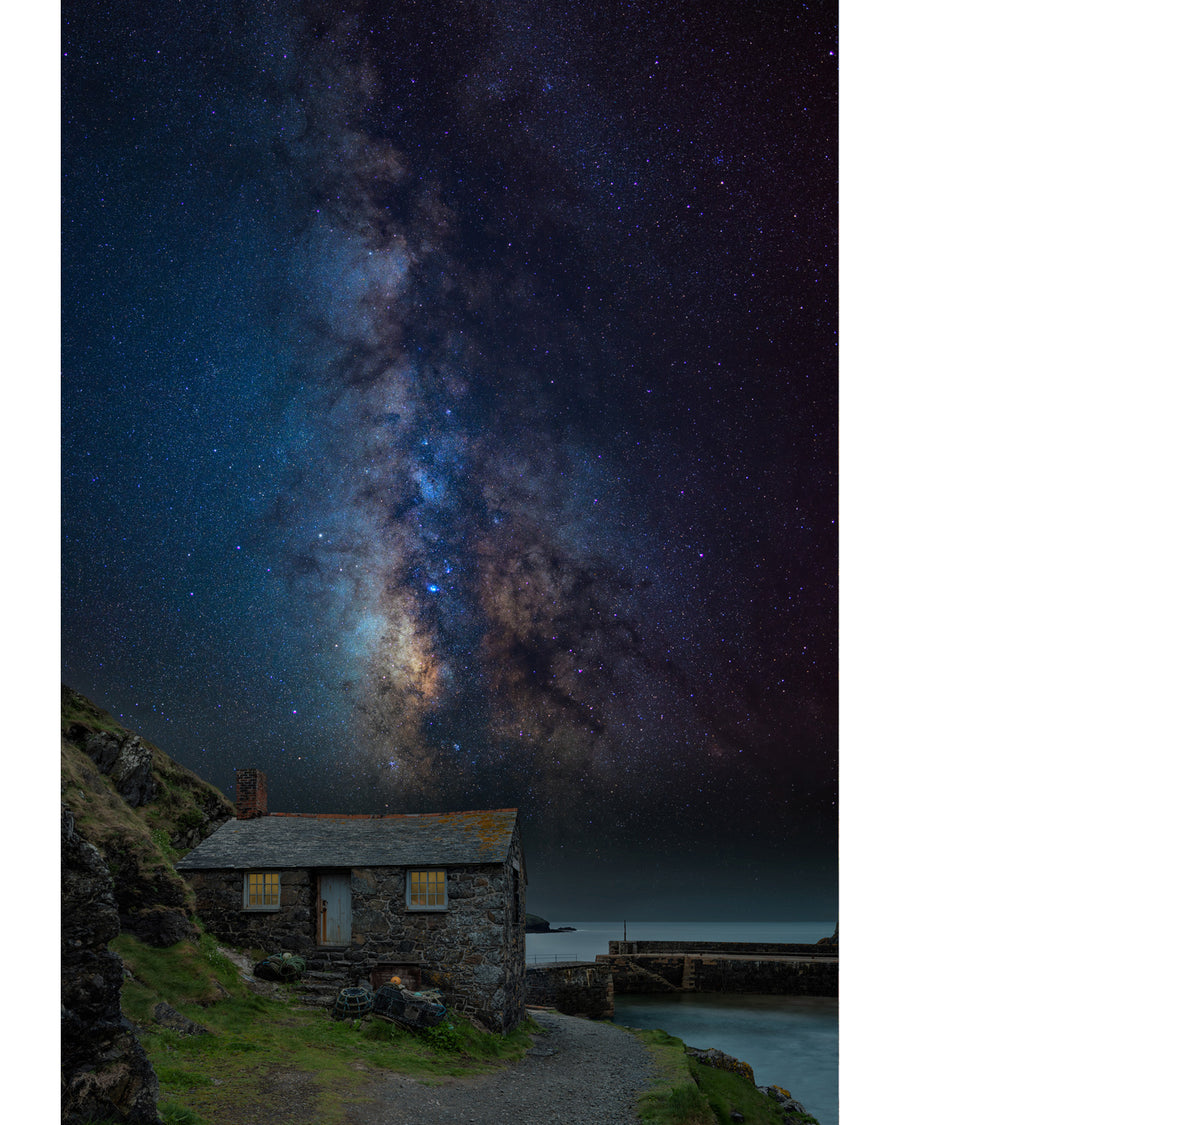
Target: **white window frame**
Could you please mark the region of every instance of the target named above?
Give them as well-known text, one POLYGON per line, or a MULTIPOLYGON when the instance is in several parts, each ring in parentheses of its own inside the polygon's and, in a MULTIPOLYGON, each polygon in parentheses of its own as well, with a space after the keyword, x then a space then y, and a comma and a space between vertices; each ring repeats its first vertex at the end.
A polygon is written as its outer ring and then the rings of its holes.
POLYGON ((410 868, 406 874, 406 890, 405 897, 406 909, 410 911, 435 912, 443 912, 448 910, 448 880, 445 868, 410 868), (419 904, 413 904, 413 876, 419 874, 432 874, 439 873, 443 878, 443 902, 437 905, 419 904))
POLYGON ((277 912, 281 909, 282 883, 279 871, 261 870, 243 872, 243 911, 256 912, 277 912), (250 881, 253 876, 271 876, 275 877, 278 894, 274 904, 251 904, 250 881))

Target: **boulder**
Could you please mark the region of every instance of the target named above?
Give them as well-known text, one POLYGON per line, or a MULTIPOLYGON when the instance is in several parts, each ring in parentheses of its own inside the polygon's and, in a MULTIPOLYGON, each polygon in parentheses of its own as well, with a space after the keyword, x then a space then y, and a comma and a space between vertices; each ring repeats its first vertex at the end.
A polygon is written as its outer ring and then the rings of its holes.
POLYGON ((63 1125, 83 1125, 94 1120, 115 1119, 135 1125, 156 1125, 158 1082, 147 1056, 120 1008, 120 990, 124 975, 121 961, 105 944, 120 931, 111 876, 100 852, 76 833, 73 816, 64 808, 61 823, 61 1092, 63 1125))
POLYGON ((207 1028, 187 1018, 165 1002, 160 1002, 153 1008, 153 1017, 156 1022, 163 1026, 176 1031, 183 1036, 191 1036, 211 1034, 207 1028))
POLYGON ((195 924, 178 908, 159 905, 120 916, 122 929, 147 944, 161 948, 166 948, 180 941, 198 936, 199 931, 195 924))
POLYGON ((774 1102, 779 1105, 785 1115, 795 1114, 808 1116, 807 1112, 801 1103, 796 1099, 792 1097, 789 1091, 777 1085, 757 1087, 759 1091, 768 1097, 774 1102))

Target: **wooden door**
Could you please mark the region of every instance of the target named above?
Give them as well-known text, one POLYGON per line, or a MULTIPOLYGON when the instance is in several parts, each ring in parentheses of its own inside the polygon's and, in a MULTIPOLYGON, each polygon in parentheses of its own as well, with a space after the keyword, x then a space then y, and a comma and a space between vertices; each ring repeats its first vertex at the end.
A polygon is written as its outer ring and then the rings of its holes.
POLYGON ((318 943, 322 945, 346 945, 350 943, 351 927, 351 902, 349 872, 323 872, 318 875, 318 943))

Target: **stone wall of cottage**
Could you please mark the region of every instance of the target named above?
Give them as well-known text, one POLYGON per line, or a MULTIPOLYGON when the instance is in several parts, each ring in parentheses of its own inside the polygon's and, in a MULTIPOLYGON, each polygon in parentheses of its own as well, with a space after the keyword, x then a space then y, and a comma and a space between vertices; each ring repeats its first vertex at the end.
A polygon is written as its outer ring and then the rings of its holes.
POLYGON ((367 982, 376 969, 394 966, 415 970, 419 987, 440 987, 448 1005, 496 1031, 508 1031, 524 1017, 525 996, 524 877, 509 863, 447 868, 447 911, 419 911, 406 908, 406 867, 350 868, 351 910, 351 940, 347 946, 329 947, 317 945, 316 870, 281 870, 279 910, 267 913, 243 910, 243 874, 239 871, 185 872, 197 895, 197 910, 211 935, 234 946, 299 953, 312 969, 344 973, 348 985, 367 982))
POLYGON ((307 957, 315 947, 315 917, 313 909, 316 889, 314 872, 306 870, 281 870, 280 875, 280 910, 265 912, 243 910, 243 872, 236 870, 182 871, 196 893, 196 909, 206 928, 218 941, 241 948, 262 950, 267 954, 283 951, 299 953, 307 957))

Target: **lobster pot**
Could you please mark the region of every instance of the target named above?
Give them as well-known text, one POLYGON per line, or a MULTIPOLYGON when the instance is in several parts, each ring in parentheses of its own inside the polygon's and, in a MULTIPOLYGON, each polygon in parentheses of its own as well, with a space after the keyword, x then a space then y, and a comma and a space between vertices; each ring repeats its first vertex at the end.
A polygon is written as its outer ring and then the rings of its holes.
POLYGON ((306 972, 306 963, 303 958, 289 953, 272 955, 255 965, 253 971, 255 975, 263 979, 278 981, 292 981, 297 979, 306 972))
POLYGON ((306 972, 306 963, 304 959, 296 955, 286 953, 280 956, 280 967, 281 975, 284 980, 296 980, 306 972))
POLYGON ((372 996, 370 990, 360 987, 349 987, 341 990, 335 1000, 333 1014, 334 1019, 359 1019, 371 1012, 372 996))
MULTIPOLYGON (((429 994, 419 994, 387 983, 377 990, 371 1004, 372 1013, 399 1025, 417 1029, 435 1026, 445 1017, 446 1008, 429 994)), ((441 993, 434 993, 439 998, 441 993)))

